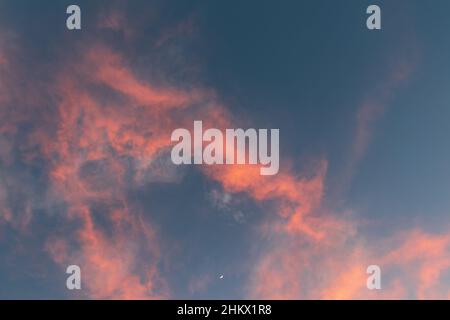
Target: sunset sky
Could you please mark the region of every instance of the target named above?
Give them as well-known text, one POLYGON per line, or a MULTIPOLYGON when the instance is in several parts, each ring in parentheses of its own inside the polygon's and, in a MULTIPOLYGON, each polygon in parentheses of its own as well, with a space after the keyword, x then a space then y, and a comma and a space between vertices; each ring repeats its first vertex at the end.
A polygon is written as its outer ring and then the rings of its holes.
POLYGON ((449 0, 344 1, 318 0, 120 1, 94 0, 65 1, 0 0, 0 299, 450 299, 450 18, 449 0), (175 166, 171 160, 171 132, 177 128, 192 128, 194 120, 201 120, 207 128, 275 128, 280 130, 280 170, 276 176, 261 176, 257 165, 175 166), (66 29, 66 8, 73 3, 81 8, 82 30, 66 29), (66 269, 70 264, 81 267, 82 290, 66 289, 66 269), (368 30, 366 8, 373 3, 381 8, 382 30, 368 30), (370 265, 380 265, 382 290, 368 290, 366 269, 370 265))

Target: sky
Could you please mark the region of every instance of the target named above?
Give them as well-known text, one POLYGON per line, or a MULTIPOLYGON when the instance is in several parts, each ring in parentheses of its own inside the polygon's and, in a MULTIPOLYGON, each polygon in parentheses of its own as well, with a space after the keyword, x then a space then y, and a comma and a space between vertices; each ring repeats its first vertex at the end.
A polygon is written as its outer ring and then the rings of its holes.
POLYGON ((0 299, 450 299, 450 90, 449 1, 371 1, 361 0, 243 1, 153 1, 62 1, 0 0, 0 299), (171 132, 177 128, 193 128, 193 120, 202 120, 205 128, 279 128, 280 169, 277 175, 260 176, 258 165, 174 165, 171 160, 171 132), (81 9, 81 30, 66 29, 66 7, 76 3, 81 9), (366 29, 366 8, 373 3, 381 8, 381 30, 366 29), (66 267, 73 264, 81 267, 81 290, 66 289, 66 267), (368 290, 366 268, 376 264, 381 270, 381 290, 368 290))

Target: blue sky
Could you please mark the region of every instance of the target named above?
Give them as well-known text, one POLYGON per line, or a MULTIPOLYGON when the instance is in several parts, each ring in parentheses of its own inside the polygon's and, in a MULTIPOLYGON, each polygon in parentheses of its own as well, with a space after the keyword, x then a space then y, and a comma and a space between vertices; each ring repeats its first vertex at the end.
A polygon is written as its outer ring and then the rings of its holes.
POLYGON ((0 1, 0 283, 0 299, 61 299, 228 298, 303 299, 446 299, 450 297, 449 174, 449 66, 448 1, 376 1, 381 8, 382 30, 366 29, 366 8, 372 1, 169 1, 78 1, 82 14, 82 30, 70 31, 65 27, 67 1, 4 1, 0 1), (273 177, 254 176, 252 168, 238 166, 175 166, 170 162, 171 130, 192 125, 193 120, 202 120, 209 126, 221 128, 280 128, 280 173, 273 177), (381 265, 384 289, 375 291, 366 290, 366 267, 372 264, 381 265), (81 266, 83 290, 67 291, 65 268, 73 263, 81 266))

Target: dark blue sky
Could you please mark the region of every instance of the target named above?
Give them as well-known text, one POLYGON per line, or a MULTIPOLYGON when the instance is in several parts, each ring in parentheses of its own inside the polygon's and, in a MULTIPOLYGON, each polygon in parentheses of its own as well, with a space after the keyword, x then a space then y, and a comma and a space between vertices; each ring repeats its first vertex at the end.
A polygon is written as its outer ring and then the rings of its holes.
MULTIPOLYGON (((335 298, 330 293, 358 270, 365 271, 368 262, 386 266, 388 282, 381 298, 448 298, 449 257, 450 159, 450 93, 449 1, 377 1, 382 13, 382 30, 369 31, 366 27, 366 9, 373 1, 181 1, 76 1, 82 12, 82 31, 67 31, 65 8, 74 1, 4 1, 0 1, 0 105, 1 110, 0 171, 0 299, 28 298, 155 298, 335 298), (168 161, 169 129, 196 119, 244 127, 280 129, 280 176, 245 185, 246 177, 232 178, 197 167, 175 167, 168 161), (65 289, 65 268, 69 264, 80 264, 88 279, 81 293, 65 289), (305 233, 288 231, 297 214, 305 217, 309 226, 323 232, 323 238, 311 240, 305 233), (169 105, 174 111, 160 111, 160 104, 152 102, 153 89, 169 101, 172 96, 187 97, 183 107, 169 105), (409 257, 410 247, 426 248, 409 257), (322 162, 327 162, 326 174, 317 172, 322 162), (440 282, 425 276, 437 272, 440 282)), ((349 298, 378 298, 358 287, 345 289, 349 298)))

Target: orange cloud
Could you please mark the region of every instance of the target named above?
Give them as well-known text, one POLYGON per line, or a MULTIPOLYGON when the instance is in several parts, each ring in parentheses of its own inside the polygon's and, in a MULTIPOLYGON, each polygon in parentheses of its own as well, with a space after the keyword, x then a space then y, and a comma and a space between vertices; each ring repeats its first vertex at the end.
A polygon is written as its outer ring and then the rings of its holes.
POLYGON ((94 298, 132 299, 153 298, 163 298, 169 296, 163 280, 159 278, 156 266, 159 254, 157 248, 155 235, 150 225, 146 224, 139 218, 139 214, 129 212, 126 208, 126 198, 123 193, 125 188, 124 181, 127 165, 121 158, 131 157, 139 161, 153 160, 157 153, 170 145, 168 130, 171 120, 167 118, 167 113, 170 109, 184 107, 195 100, 190 95, 173 89, 156 89, 137 79, 125 65, 119 56, 105 47, 96 47, 88 52, 86 60, 81 61, 77 72, 69 77, 62 73, 57 91, 59 96, 59 120, 56 138, 40 141, 44 153, 49 157, 51 165, 50 177, 54 188, 65 200, 68 205, 71 219, 80 220, 82 224, 76 238, 79 243, 79 249, 68 253, 68 259, 62 259, 58 253, 60 242, 56 242, 56 247, 48 244, 55 261, 67 263, 80 261, 89 295, 94 298), (95 224, 90 207, 93 201, 111 203, 113 208, 119 204, 118 209, 112 209, 103 213, 113 226, 114 237, 108 239, 95 224), (91 92, 86 84, 103 85, 122 95, 120 103, 113 101, 103 102, 101 97, 91 92), (136 268, 145 261, 138 252, 145 249, 151 262, 144 268, 136 268), (146 245, 142 249, 137 244, 140 237, 144 237, 146 245))

